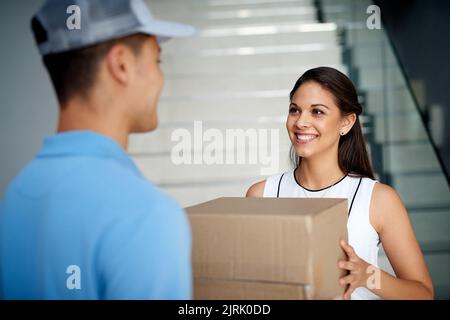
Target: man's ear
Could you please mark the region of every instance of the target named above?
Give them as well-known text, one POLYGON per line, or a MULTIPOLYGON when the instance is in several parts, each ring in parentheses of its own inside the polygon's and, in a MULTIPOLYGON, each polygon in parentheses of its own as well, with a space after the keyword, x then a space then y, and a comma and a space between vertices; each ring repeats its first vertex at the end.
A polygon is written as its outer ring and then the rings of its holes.
POLYGON ((106 66, 109 73, 119 84, 125 85, 129 83, 132 72, 134 68, 134 57, 130 49, 123 44, 117 43, 112 46, 108 52, 106 56, 106 66))
POLYGON ((341 132, 343 132, 345 133, 349 132, 356 121, 357 117, 355 113, 350 113, 352 114, 346 115, 343 119, 341 128, 341 132))

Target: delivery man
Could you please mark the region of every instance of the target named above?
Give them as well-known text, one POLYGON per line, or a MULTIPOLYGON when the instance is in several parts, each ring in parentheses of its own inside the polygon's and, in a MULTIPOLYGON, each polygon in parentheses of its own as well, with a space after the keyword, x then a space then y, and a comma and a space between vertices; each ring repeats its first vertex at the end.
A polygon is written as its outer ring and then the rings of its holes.
POLYGON ((59 103, 59 116, 57 133, 45 139, 42 148, 31 162, 10 183, 0 208, 0 298, 7 299, 190 299, 192 295, 191 263, 190 259, 191 241, 190 229, 184 212, 175 201, 146 180, 126 152, 128 134, 152 131, 157 127, 157 103, 163 84, 163 76, 159 65, 161 52, 159 43, 167 38, 191 36, 195 31, 194 27, 155 19, 142 0, 48 0, 32 19, 32 29, 41 55, 54 87, 59 103))

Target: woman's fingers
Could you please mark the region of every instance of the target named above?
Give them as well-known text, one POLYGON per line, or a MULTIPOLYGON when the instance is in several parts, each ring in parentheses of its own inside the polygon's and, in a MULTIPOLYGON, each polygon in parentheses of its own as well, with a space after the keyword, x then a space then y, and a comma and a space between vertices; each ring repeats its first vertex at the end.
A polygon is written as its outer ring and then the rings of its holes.
POLYGON ((354 250, 353 247, 348 244, 346 240, 341 240, 340 244, 347 256, 348 260, 340 260, 338 263, 338 267, 342 269, 350 271, 350 274, 340 278, 339 282, 341 286, 348 286, 343 296, 344 299, 347 300, 351 299, 351 295, 357 286, 358 287, 359 280, 361 277, 359 274, 359 269, 361 266, 361 262, 362 262, 354 250))
POLYGON ((354 280, 354 276, 352 275, 347 275, 347 276, 340 278, 339 283, 342 287, 344 285, 351 284, 354 280))
POLYGON ((348 255, 353 254, 354 254, 354 250, 353 249, 347 242, 348 241, 342 240, 340 242, 341 246, 343 249, 348 255))
POLYGON ((351 295, 352 293, 355 289, 356 288, 352 285, 350 285, 345 292, 343 296, 343 297, 345 300, 349 300, 351 299, 351 295))
POLYGON ((345 240, 341 240, 340 245, 341 243, 341 246, 346 253, 349 259, 354 259, 358 258, 358 257, 355 252, 352 246, 349 245, 345 240))
POLYGON ((354 263, 350 261, 341 260, 338 262, 338 266, 339 268, 351 271, 354 270, 355 265, 354 264, 354 263))

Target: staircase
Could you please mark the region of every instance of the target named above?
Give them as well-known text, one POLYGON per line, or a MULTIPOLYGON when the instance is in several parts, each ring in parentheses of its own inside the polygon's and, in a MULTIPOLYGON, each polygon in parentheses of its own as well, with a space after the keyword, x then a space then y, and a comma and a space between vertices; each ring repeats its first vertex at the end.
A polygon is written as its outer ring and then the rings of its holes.
MULTIPOLYGON (((374 132, 370 144, 377 147, 378 153, 373 155, 374 160, 380 158, 378 174, 382 182, 387 183, 397 190, 405 204, 431 274, 435 289, 436 299, 450 299, 450 192, 448 182, 442 169, 420 113, 421 108, 411 90, 408 81, 403 72, 385 30, 369 30, 366 25, 367 14, 365 9, 373 3, 367 0, 319 0, 318 7, 324 21, 336 23, 344 54, 344 63, 350 71, 350 76, 357 86, 359 92, 364 95, 364 108, 366 115, 372 119, 374 132)), ((382 250, 379 258, 380 266, 393 273, 386 256, 382 250)))
POLYGON ((286 134, 285 123, 289 102, 289 92, 300 75, 308 69, 320 65, 328 65, 346 72, 342 62, 342 50, 337 41, 337 31, 335 23, 317 23, 316 10, 312 0, 178 0, 149 2, 154 14, 159 17, 192 24, 198 28, 198 36, 187 39, 170 41, 162 44, 162 68, 167 80, 159 105, 160 126, 155 133, 132 136, 129 149, 134 159, 148 178, 178 200, 183 207, 222 196, 243 196, 250 185, 268 176, 290 168, 289 156, 290 142, 286 134), (258 149, 267 147, 268 155, 278 154, 279 164, 272 171, 262 170, 269 165, 249 163, 249 159, 243 164, 207 164, 203 161, 197 164, 175 165, 171 159, 171 152, 178 142, 171 139, 173 133, 185 129, 191 134, 191 159, 200 159, 209 142, 194 143, 195 138, 202 140, 201 134, 193 137, 200 120, 202 132, 212 129, 225 137, 227 129, 248 131, 248 142, 253 134, 257 134, 259 145, 227 146, 225 142, 222 149, 242 155, 258 154, 258 149), (272 130, 278 133, 277 137, 271 135, 272 130))

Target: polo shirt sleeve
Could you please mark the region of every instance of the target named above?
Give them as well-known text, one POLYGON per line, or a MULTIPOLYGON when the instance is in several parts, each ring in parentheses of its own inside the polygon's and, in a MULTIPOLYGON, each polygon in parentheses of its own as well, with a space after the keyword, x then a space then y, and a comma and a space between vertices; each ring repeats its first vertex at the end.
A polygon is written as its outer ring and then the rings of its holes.
POLYGON ((171 199, 162 194, 157 196, 141 197, 126 202, 123 206, 119 204, 114 210, 123 210, 105 228, 104 236, 99 240, 98 264, 100 271, 99 287, 103 289, 99 296, 103 299, 192 299, 191 244, 191 236, 190 229, 185 212, 171 199))

